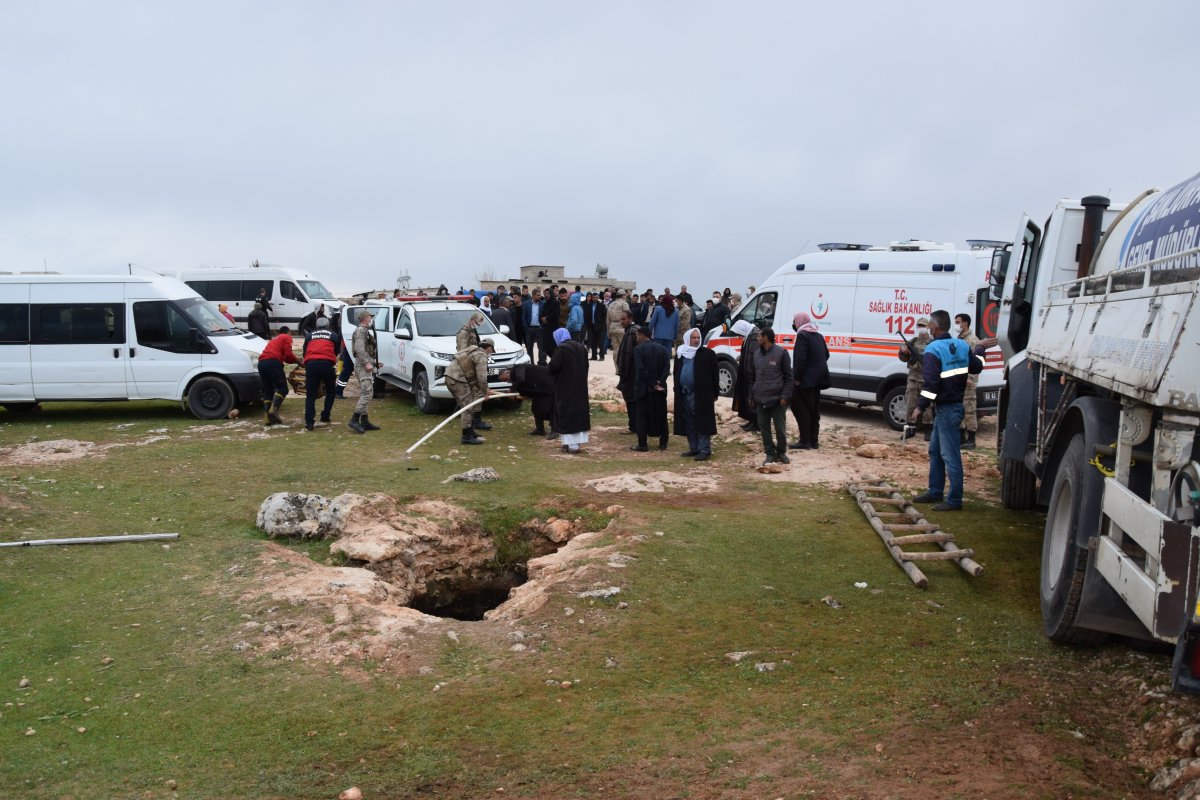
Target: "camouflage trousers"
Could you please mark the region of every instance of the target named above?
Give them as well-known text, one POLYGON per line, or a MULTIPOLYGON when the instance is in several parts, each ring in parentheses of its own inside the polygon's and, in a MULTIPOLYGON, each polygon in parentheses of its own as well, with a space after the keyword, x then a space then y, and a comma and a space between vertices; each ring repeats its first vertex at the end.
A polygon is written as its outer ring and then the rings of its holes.
MULTIPOLYGON (((454 397, 457 407, 461 409, 475 401, 485 397, 485 393, 479 391, 470 384, 466 382, 447 378, 445 382, 448 389, 454 397)), ((472 427, 473 414, 479 412, 479 407, 462 411, 460 419, 462 429, 466 430, 472 427)))
POLYGON ((354 373, 359 385, 360 394, 357 402, 355 406, 354 413, 365 415, 368 413, 369 403, 373 397, 374 389, 374 372, 368 370, 364 367, 356 365, 354 369, 354 373))
POLYGON ((961 429, 967 431, 976 432, 978 427, 977 408, 977 391, 978 375, 969 375, 964 393, 963 403, 964 409, 964 416, 961 429))
MULTIPOLYGON (((923 382, 920 373, 914 373, 910 370, 907 381, 905 398, 906 402, 906 419, 910 419, 913 412, 917 407, 917 403, 923 382)), ((921 423, 929 425, 932 421, 931 407, 926 409, 921 418, 921 423)))

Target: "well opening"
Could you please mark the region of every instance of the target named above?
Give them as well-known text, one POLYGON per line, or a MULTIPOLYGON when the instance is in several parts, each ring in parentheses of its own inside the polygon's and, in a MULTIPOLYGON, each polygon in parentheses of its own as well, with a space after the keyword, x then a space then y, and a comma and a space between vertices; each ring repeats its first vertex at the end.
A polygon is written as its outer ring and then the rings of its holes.
POLYGON ((426 591, 413 597, 409 603, 410 607, 428 615, 467 621, 481 621, 487 612, 503 604, 509 597, 510 591, 529 580, 526 566, 524 562, 502 568, 489 575, 479 575, 472 578, 426 581, 426 591))

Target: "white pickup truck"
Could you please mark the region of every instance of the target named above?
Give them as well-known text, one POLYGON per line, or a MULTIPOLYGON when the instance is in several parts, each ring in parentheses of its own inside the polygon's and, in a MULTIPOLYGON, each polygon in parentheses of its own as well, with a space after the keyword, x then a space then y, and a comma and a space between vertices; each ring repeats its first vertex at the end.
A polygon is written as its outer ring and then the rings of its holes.
MULTIPOLYGON (((434 414, 444 410, 452 396, 445 385, 444 371, 456 354, 455 336, 461 327, 477 309, 471 304, 437 299, 423 300, 370 300, 364 305, 347 307, 342 317, 342 335, 350 342, 361 314, 368 311, 374 315, 373 327, 377 334, 379 359, 382 364, 377 378, 413 394, 417 406, 423 413, 434 414)), ((505 392, 512 384, 499 381, 500 374, 516 365, 530 362, 525 349, 506 336, 507 329, 498 330, 487 317, 477 329, 480 337, 494 341, 495 351, 489 359, 489 389, 505 392)))

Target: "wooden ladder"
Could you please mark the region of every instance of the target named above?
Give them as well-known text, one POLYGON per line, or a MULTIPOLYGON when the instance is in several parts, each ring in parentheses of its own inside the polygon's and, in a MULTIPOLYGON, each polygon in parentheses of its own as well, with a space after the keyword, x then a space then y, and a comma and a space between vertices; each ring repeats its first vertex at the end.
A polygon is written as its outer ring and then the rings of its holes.
POLYGON ((972 559, 975 552, 971 549, 960 549, 955 542, 954 535, 942 531, 939 525, 929 522, 900 491, 883 479, 866 476, 859 482, 850 484, 847 488, 865 514, 870 524, 883 541, 890 555, 918 588, 928 588, 928 579, 912 561, 954 560, 968 575, 979 576, 984 568, 972 559), (941 550, 906 552, 902 547, 919 544, 937 544, 941 550), (889 509, 877 511, 877 507, 889 509))

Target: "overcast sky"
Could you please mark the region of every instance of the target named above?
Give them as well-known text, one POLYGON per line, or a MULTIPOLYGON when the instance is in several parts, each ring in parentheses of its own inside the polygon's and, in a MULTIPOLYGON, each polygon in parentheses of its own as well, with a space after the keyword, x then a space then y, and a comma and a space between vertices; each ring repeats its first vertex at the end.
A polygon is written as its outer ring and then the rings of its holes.
POLYGON ((1125 201, 1148 187, 1171 185, 1199 171, 1200 2, 1167 2, 633 2, 80 2, 0 0, 0 270, 115 271, 130 263, 158 270, 204 265, 241 266, 254 260, 308 269, 336 291, 390 287, 407 270, 415 285, 466 284, 485 269, 508 278, 523 264, 566 264, 568 275, 591 274, 597 261, 643 288, 688 283, 693 292, 756 283, 792 256, 826 241, 1012 239, 1022 210, 1042 219, 1060 197, 1100 193, 1125 201))

